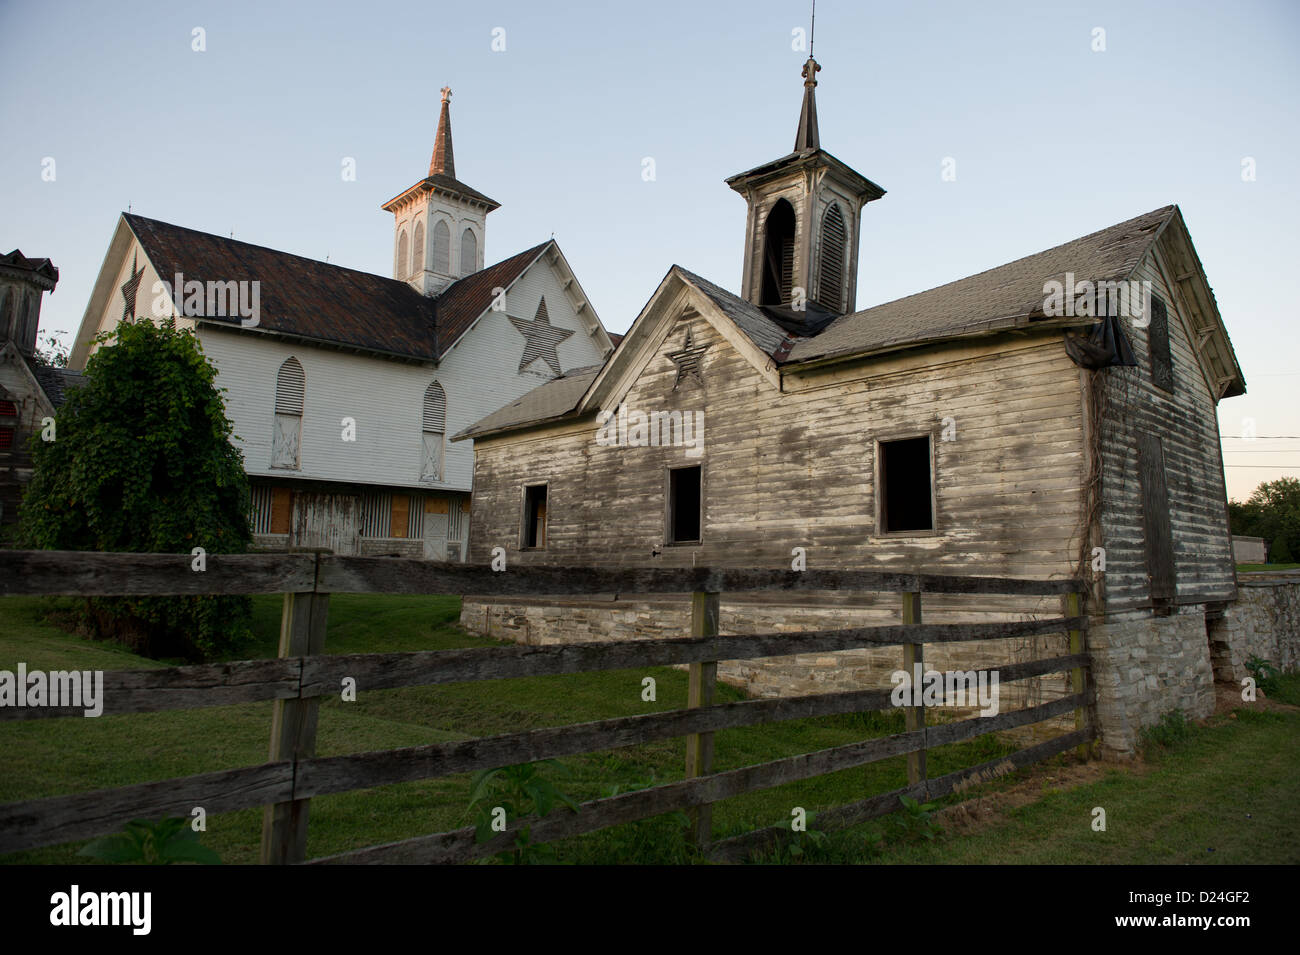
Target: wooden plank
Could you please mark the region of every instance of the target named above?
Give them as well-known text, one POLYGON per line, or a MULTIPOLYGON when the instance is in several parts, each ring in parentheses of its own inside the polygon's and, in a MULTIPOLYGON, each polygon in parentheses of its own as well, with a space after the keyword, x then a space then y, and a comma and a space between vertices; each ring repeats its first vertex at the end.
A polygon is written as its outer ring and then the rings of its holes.
MULTIPOLYGON (((301 681, 301 659, 258 660, 146 670, 111 671, 103 673, 102 715, 188 709, 293 697, 298 697, 301 681)), ((0 707, 0 721, 60 717, 84 717, 84 707, 6 707, 0 707)))
POLYGON ((793 592, 851 590, 906 591, 1054 596, 1079 590, 1083 584, 1073 579, 1048 580, 893 573, 870 571, 720 569, 703 567, 668 569, 615 568, 585 568, 518 565, 498 573, 483 565, 446 565, 414 559, 335 556, 321 556, 320 589, 331 592, 462 594, 486 596, 522 595, 634 594, 761 590, 793 592))
MULTIPOLYGON (((1082 596, 1078 594, 1067 594, 1062 599, 1064 616, 1077 617, 1082 614, 1082 596)), ((1084 694, 1086 683, 1084 666, 1078 666, 1071 669, 1071 685, 1074 695, 1084 694)), ((1080 629, 1072 629, 1068 631, 1069 647, 1071 654, 1084 654, 1083 633, 1080 629)), ((1087 724, 1088 712, 1083 706, 1075 710, 1075 730, 1083 730, 1087 724)), ((1080 747, 1079 756, 1086 759, 1088 755, 1087 746, 1080 747)))
MULTIPOLYGON (((745 701, 611 719, 469 740, 305 760, 298 764, 295 792, 300 798, 444 776, 635 745, 654 740, 810 717, 891 709, 891 689, 880 689, 745 701)), ((1066 672, 1072 665, 1088 663, 1086 654, 1019 663, 997 669, 1002 683, 1047 673, 1066 672)), ((993 729, 1019 726, 1002 713, 993 729)), ((926 742, 952 740, 934 736, 939 727, 931 727, 926 742)), ((1048 715, 1069 711, 1054 700, 1048 715)))
MULTIPOLYGON (((300 862, 305 858, 310 799, 297 797, 296 792, 292 799, 265 806, 261 846, 261 864, 283 864, 300 862)), ((324 653, 329 594, 289 594, 284 597, 279 652, 282 659, 324 653)), ((319 703, 319 697, 276 700, 274 706, 269 758, 271 762, 290 760, 296 765, 299 760, 314 756, 319 703)))
POLYGON ((1086 627, 1087 619, 1052 619, 1004 623, 893 625, 851 629, 720 637, 709 640, 641 640, 600 643, 500 647, 379 654, 332 655, 303 661, 303 695, 335 692, 343 676, 355 677, 358 690, 388 688, 671 665, 716 660, 733 660, 913 643, 964 642, 1063 631, 1072 626, 1086 627))
MULTIPOLYGON (((847 805, 818 812, 812 828, 828 832, 841 830, 902 809, 901 798, 905 796, 919 801, 940 798, 968 783, 988 780, 1046 759, 1065 751, 1077 743, 1086 743, 1090 735, 1087 731, 1076 731, 1020 750, 1009 756, 992 760, 922 783, 912 784, 847 805)), ((709 858, 715 861, 739 861, 754 852, 763 850, 790 838, 790 831, 782 826, 772 826, 716 842, 710 849, 709 858)))
MULTIPOLYGON (((517 820, 504 832, 482 844, 476 843, 473 827, 374 846, 311 861, 315 863, 448 863, 488 855, 509 848, 517 831, 527 825, 534 842, 547 842, 608 827, 829 773, 900 755, 926 744, 926 734, 963 725, 966 736, 982 735, 1000 728, 1036 722, 1060 712, 1061 700, 1056 702, 990 718, 979 717, 953 724, 863 741, 733 770, 667 784, 582 804, 577 815, 559 810, 546 817, 517 820)), ((1073 698, 1065 699, 1065 712, 1078 704, 1073 698)))
MULTIPOLYGON (((908 643, 903 645, 903 668, 912 684, 914 691, 918 686, 915 676, 923 671, 923 643, 908 643)), ((902 621, 904 625, 916 626, 922 623, 922 612, 920 594, 916 592, 903 592, 902 621)), ((923 783, 926 777, 926 757, 924 748, 908 754, 907 767, 909 784, 923 783)), ((909 731, 924 730, 926 721, 923 706, 904 706, 905 728, 909 731)))
POLYGON ((130 819, 169 816, 189 817, 194 807, 203 807, 209 814, 256 807, 288 797, 292 791, 293 771, 291 763, 274 763, 57 797, 0 805, 0 854, 89 838, 120 830, 130 819))
MULTIPOLYGON (((692 595, 691 638, 707 640, 717 637, 719 631, 720 609, 720 593, 697 592, 692 595)), ((716 681, 717 661, 691 662, 688 666, 688 710, 712 706, 716 681)), ((714 733, 694 733, 686 737, 686 754, 685 777, 689 779, 711 773, 713 760, 714 733)), ((692 808, 690 826, 696 846, 704 847, 711 840, 712 830, 711 805, 705 804, 692 808)))
POLYGON ((208 554, 205 572, 191 570, 193 558, 188 554, 148 554, 65 551, 0 551, 0 596, 23 594, 89 596, 135 595, 263 594, 313 590, 315 583, 315 556, 306 554, 208 554))

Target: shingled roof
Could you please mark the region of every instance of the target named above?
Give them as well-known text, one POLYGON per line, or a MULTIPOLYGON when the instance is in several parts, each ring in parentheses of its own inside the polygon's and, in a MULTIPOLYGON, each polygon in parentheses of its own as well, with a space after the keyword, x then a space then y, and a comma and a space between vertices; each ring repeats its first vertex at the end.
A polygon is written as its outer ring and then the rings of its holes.
POLYGON ((1167 206, 1056 247, 929 290, 840 317, 817 336, 799 341, 791 350, 787 362, 794 363, 821 358, 875 352, 1018 326, 1042 315, 1045 283, 1063 280, 1066 272, 1073 272, 1077 280, 1103 281, 1124 279, 1137 267, 1162 229, 1176 213, 1176 206, 1167 206))
MULTIPOLYGON (((259 331, 354 347, 419 360, 438 360, 492 303, 494 287, 508 288, 539 256, 548 243, 541 244, 453 283, 436 298, 426 298, 405 282, 318 261, 304 257, 131 214, 123 216, 161 277, 171 282, 173 274, 182 273, 186 281, 259 281, 259 331)), ((239 318, 203 318, 214 324, 238 324, 239 318)))
POLYGON ((453 440, 459 440, 532 423, 562 418, 574 411, 591 384, 604 366, 596 365, 571 370, 533 390, 453 436, 453 440))
POLYGON ((86 380, 81 373, 65 368, 45 365, 29 360, 30 369, 53 406, 57 408, 63 404, 69 392, 85 386, 86 380))

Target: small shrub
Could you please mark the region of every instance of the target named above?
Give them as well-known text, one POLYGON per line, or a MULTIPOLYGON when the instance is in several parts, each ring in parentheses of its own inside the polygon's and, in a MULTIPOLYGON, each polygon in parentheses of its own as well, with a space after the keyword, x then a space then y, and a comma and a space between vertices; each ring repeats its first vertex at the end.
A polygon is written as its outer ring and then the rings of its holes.
POLYGON ((1270 662, 1254 655, 1246 662, 1245 666, 1255 680, 1257 687, 1267 695, 1272 696, 1278 691, 1278 678, 1281 674, 1280 669, 1270 662))
POLYGON ((932 841, 944 832, 943 828, 933 821, 932 814, 938 807, 933 803, 920 804, 913 798, 906 796, 899 796, 904 809, 892 817, 894 828, 901 840, 907 842, 932 841))
POLYGON ((157 865, 190 862, 201 864, 220 864, 221 860, 216 851, 200 844, 198 833, 193 830, 188 819, 180 817, 170 817, 153 822, 143 819, 133 820, 127 824, 124 831, 99 838, 79 850, 78 854, 105 863, 135 863, 157 865))
MULTIPOLYGON (((579 811, 578 803, 558 787, 540 771, 543 766, 549 768, 553 775, 568 775, 567 767, 553 760, 535 762, 482 771, 475 775, 471 785, 469 809, 478 808, 476 823, 476 841, 481 844, 499 835, 493 828, 496 808, 504 809, 506 823, 529 816, 545 817, 560 802, 575 812, 579 811)), ((555 862, 554 848, 544 844, 533 844, 531 837, 531 827, 524 827, 515 834, 513 848, 495 854, 497 859, 507 864, 546 864, 555 862)))

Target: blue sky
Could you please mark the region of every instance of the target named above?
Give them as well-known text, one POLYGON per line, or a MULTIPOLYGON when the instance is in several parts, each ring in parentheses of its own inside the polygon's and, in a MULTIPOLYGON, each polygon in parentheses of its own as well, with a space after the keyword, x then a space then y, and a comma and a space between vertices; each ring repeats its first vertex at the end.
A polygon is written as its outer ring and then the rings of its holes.
MULTIPOLYGON (((555 235, 607 328, 624 331, 673 262, 735 290, 739 287, 746 205, 721 180, 790 151, 798 115, 804 52, 793 49, 792 30, 807 26, 807 2, 682 3, 176 2, 77 3, 4 1, 0 6, 3 148, 0 152, 0 247, 54 260, 62 279, 44 305, 42 330, 76 330, 121 210, 377 273, 391 272, 392 222, 379 206, 426 174, 442 85, 451 85, 457 177, 503 203, 488 219, 486 261, 493 262, 555 235), (356 159, 356 181, 341 176, 344 157, 356 159), (55 158, 55 181, 41 179, 44 158, 55 158), (196 26, 205 32, 206 51, 191 49, 196 26), (643 158, 654 158, 655 180, 642 179, 643 158), (492 50, 495 28, 504 30, 505 50, 492 50)), ((971 274, 1173 202, 1180 204, 1247 378, 1249 394, 1219 405, 1221 433, 1238 436, 1249 417, 1259 435, 1300 435, 1293 278, 1300 263, 1300 2, 868 3, 822 0, 816 13, 822 146, 889 191, 864 211, 857 306, 867 307, 971 274), (956 160, 956 181, 940 179, 945 157, 956 160), (1256 180, 1242 181, 1244 158, 1254 159, 1256 180), (1105 30, 1105 51, 1092 50, 1097 27, 1105 30)), ((1226 439, 1229 493, 1242 498, 1260 481, 1300 473, 1300 439, 1246 441, 1226 439)))

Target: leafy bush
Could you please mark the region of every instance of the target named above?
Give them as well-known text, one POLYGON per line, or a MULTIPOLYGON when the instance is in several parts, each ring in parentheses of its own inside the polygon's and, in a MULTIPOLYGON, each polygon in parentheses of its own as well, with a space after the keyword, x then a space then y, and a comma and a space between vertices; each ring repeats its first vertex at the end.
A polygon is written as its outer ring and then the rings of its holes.
MULTIPOLYGON (((195 546, 210 554, 244 552, 251 540, 249 486, 215 380, 216 371, 203 354, 196 336, 169 323, 159 326, 146 322, 118 325, 116 342, 97 349, 85 368, 85 386, 72 391, 56 415, 54 441, 32 437, 34 472, 20 513, 20 539, 24 546, 46 549, 190 554, 195 546)), ((250 599, 223 597, 96 598, 87 602, 86 624, 93 637, 115 639, 146 655, 201 658, 225 653, 249 637, 250 599)))
POLYGON ((77 854, 108 863, 137 863, 160 865, 188 862, 203 864, 220 864, 221 860, 215 851, 200 844, 198 834, 192 829, 189 820, 180 817, 162 818, 156 823, 143 819, 133 820, 126 825, 124 832, 112 834, 93 841, 81 849, 77 854))
MULTIPOLYGON (((478 807, 476 821, 476 841, 481 844, 490 840, 499 834, 492 826, 498 817, 494 810, 503 809, 506 824, 533 815, 544 817, 558 804, 564 804, 576 813, 579 809, 578 803, 539 771, 541 767, 548 767, 554 775, 567 775, 567 768, 552 759, 537 762, 481 771, 474 776, 471 786, 469 808, 478 807)), ((552 846, 532 843, 530 827, 524 827, 516 833, 513 847, 496 854, 497 859, 508 864, 546 864, 556 861, 552 846)))
POLYGON ((1247 669, 1255 679, 1256 686, 1270 696, 1276 694, 1278 687, 1278 678, 1282 672, 1273 664, 1255 655, 1248 660, 1245 665, 1247 669))

